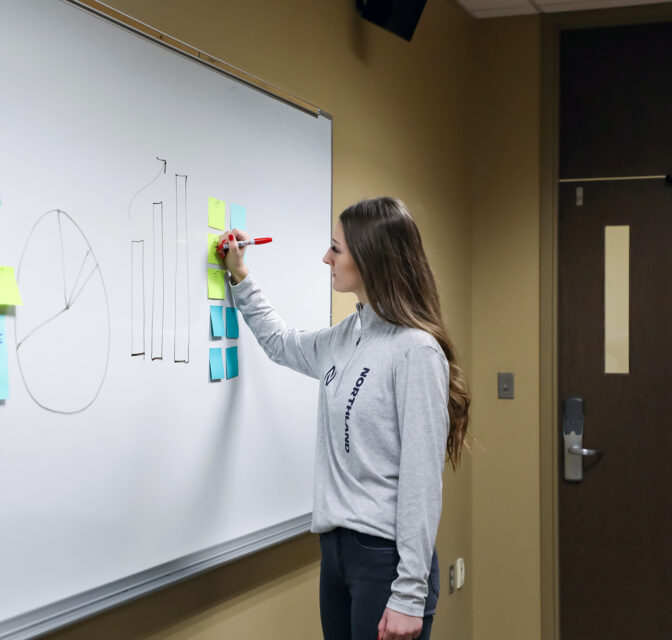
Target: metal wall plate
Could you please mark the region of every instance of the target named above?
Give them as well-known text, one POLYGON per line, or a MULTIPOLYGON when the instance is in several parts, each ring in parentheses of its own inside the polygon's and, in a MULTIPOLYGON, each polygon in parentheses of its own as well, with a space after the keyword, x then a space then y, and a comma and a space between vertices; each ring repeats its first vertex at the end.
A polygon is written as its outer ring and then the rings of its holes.
POLYGON ((503 399, 514 399, 514 374, 509 372, 510 373, 498 373, 498 398, 503 399))

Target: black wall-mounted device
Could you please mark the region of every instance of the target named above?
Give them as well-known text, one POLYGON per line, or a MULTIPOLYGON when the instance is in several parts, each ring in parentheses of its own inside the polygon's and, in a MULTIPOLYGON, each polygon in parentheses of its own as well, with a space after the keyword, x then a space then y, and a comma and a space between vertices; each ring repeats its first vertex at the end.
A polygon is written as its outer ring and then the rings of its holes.
POLYGON ((409 41, 411 40, 427 0, 356 0, 357 6, 363 18, 409 41))

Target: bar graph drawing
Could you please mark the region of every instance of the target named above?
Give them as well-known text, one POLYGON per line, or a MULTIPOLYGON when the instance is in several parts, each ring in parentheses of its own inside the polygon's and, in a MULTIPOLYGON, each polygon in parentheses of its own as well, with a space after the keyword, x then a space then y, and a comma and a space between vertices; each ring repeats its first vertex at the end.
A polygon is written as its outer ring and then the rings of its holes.
POLYGON ((131 299, 130 303, 131 337, 131 356, 142 356, 143 360, 149 355, 151 361, 169 360, 170 356, 164 357, 164 346, 173 342, 173 363, 190 363, 190 301, 189 270, 187 173, 174 173, 174 189, 169 188, 166 174, 167 160, 155 157, 162 164, 153 179, 134 194, 128 206, 128 219, 133 228, 131 244, 131 299))

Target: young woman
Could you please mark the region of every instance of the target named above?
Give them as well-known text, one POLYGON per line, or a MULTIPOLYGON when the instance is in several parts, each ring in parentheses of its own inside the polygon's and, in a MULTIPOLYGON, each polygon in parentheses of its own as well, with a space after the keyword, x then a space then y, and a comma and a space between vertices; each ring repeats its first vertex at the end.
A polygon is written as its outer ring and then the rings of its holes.
POLYGON ((398 640, 429 639, 439 591, 438 561, 434 547, 442 504, 442 475, 446 454, 456 468, 467 426, 470 398, 441 319, 438 294, 417 227, 402 201, 381 197, 352 205, 341 214, 329 249, 322 260, 331 268, 334 290, 358 295, 357 311, 336 326, 309 333, 288 328, 266 300, 243 262, 245 249, 237 245, 249 236, 235 229, 221 236, 230 248, 224 254, 235 302, 262 348, 272 360, 320 380, 312 531, 321 535, 320 613, 325 640, 398 640))

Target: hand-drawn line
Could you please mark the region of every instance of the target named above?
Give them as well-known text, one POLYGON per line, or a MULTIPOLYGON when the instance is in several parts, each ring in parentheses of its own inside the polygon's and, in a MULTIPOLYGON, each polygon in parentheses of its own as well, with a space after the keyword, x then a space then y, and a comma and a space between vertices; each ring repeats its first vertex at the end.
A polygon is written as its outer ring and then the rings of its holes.
POLYGON ((87 259, 91 252, 87 250, 79 270, 78 274, 72 289, 70 293, 70 298, 66 299, 66 307, 68 307, 70 299, 73 297, 74 291, 76 288, 80 277, 87 259))
POLYGON ((66 306, 55 314, 34 328, 25 336, 18 342, 18 334, 17 337, 17 345, 16 343, 17 350, 24 342, 41 328, 45 326, 63 313, 68 310, 68 307, 66 306))
POLYGON ((153 274, 152 297, 152 323, 151 346, 151 360, 163 360, 165 301, 164 237, 163 212, 163 201, 153 203, 153 274), (155 352, 155 345, 158 346, 155 352))
POLYGON ((174 363, 189 363, 190 353, 190 297, 188 263, 189 265, 188 241, 187 175, 175 174, 176 238, 175 294, 174 333, 174 363), (186 310, 186 356, 184 346, 181 341, 178 354, 178 313, 180 317, 180 342, 183 336, 185 320, 185 308, 186 310), (178 282, 183 268, 184 272, 184 280, 180 281, 181 287, 178 293, 178 282), (180 303, 184 303, 184 295, 186 294, 186 307, 180 307, 180 303), (184 263, 182 268, 182 252, 184 263))
POLYGON ((144 240, 131 240, 131 356, 145 356, 145 285, 144 262, 144 240), (139 292, 141 295, 141 299, 136 299, 139 292), (139 314, 139 323, 137 317, 139 314))
POLYGON ((63 274, 63 284, 64 302, 67 308, 68 303, 66 290, 67 288, 66 282, 65 261, 65 256, 63 238, 60 215, 60 211, 58 211, 57 216, 59 236, 60 240, 61 254, 63 274))
POLYGON ((72 308, 72 307, 77 299, 79 297, 89 281, 94 274, 99 268, 97 264, 89 274, 80 288, 71 300, 70 300, 67 309, 72 308))
POLYGON ((88 258, 91 254, 91 250, 87 250, 81 265, 76 279, 72 289, 70 293, 70 296, 66 303, 66 307, 70 307, 75 299, 78 297, 88 281, 98 267, 95 263, 92 270, 84 281, 80 289, 76 291, 77 287, 88 258))
POLYGON ((131 220, 131 208, 137 196, 143 191, 154 183, 158 179, 162 172, 166 174, 167 160, 156 157, 156 161, 157 160, 163 163, 161 167, 154 178, 134 194, 128 206, 128 219, 131 220))
MULTIPOLYGON (((69 305, 66 298, 66 307, 55 314, 30 331, 23 339, 19 341, 19 314, 16 320, 15 340, 18 366, 22 380, 31 399, 40 407, 53 413, 66 414, 74 414, 83 412, 94 403, 99 395, 108 372, 109 364, 111 336, 111 327, 109 301, 105 284, 102 274, 90 244, 82 230, 72 217, 66 212, 59 209, 54 209, 48 211, 38 218, 32 228, 22 251, 17 272, 17 278, 20 283, 23 261, 28 247, 32 245, 31 238, 36 228, 44 218, 52 214, 57 216, 61 241, 63 265, 65 262, 65 255, 61 225, 61 216, 65 216, 81 235, 88 248, 87 254, 91 254, 96 266, 69 305), (70 310, 75 300, 79 295, 92 275, 98 272, 104 297, 107 317, 107 344, 105 365, 99 386, 89 401, 83 406, 77 409, 67 411, 52 408, 39 401, 28 384, 20 355, 20 347, 28 338, 63 314, 70 310)), ((65 269, 63 270, 64 292, 66 291, 65 278, 65 269)))

